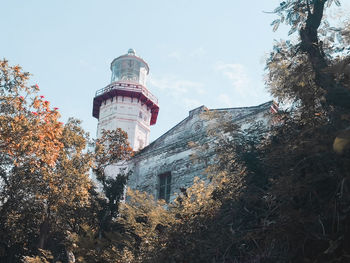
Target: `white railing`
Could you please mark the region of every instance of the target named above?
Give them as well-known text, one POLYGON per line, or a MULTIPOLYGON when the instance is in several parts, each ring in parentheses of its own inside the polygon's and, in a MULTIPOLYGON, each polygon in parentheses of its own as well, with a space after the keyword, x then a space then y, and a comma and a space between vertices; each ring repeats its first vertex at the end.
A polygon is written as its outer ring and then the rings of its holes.
POLYGON ((103 94, 111 91, 112 90, 122 90, 129 91, 140 92, 155 103, 158 104, 158 99, 143 86, 141 85, 134 84, 128 83, 124 83, 116 82, 110 84, 104 88, 97 90, 95 95, 96 97, 103 94))

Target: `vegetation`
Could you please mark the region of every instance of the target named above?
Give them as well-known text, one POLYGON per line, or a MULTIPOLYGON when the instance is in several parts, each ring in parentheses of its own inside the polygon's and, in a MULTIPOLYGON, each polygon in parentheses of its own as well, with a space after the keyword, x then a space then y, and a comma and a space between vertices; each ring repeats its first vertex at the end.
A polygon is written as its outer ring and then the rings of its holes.
POLYGON ((18 66, 11 67, 6 60, 1 60, 0 65, 0 181, 0 262, 49 262, 66 261, 70 258, 74 258, 73 252, 76 248, 75 240, 84 230, 83 226, 95 227, 102 233, 117 212, 118 203, 122 194, 126 179, 126 174, 106 179, 103 169, 108 163, 127 159, 132 153, 127 141, 126 133, 119 130, 112 132, 107 132, 96 144, 96 153, 87 150, 88 136, 82 129, 79 121, 70 118, 66 124, 58 122, 59 115, 58 108, 51 109, 50 104, 43 96, 37 96, 38 86, 27 86, 29 75, 18 66), (89 171, 92 167, 102 184, 105 197, 97 193, 89 177, 89 171), (102 145, 108 140, 108 146, 102 145))
POLYGON ((346 262, 350 260, 350 115, 350 25, 346 23, 342 29, 331 27, 324 17, 325 9, 340 2, 333 0, 287 0, 273 11, 280 17, 272 23, 275 31, 281 22, 291 26, 291 34, 299 32, 298 41, 281 41, 276 43, 266 63, 266 83, 271 93, 281 102, 291 106, 276 115, 277 123, 268 130, 258 122, 243 131, 227 122, 222 130, 214 128, 208 136, 215 136, 217 162, 206 169, 211 183, 202 182, 196 178, 192 187, 183 190, 172 204, 157 201, 145 193, 128 190, 128 202, 120 203, 129 173, 121 165, 132 155, 125 133, 120 130, 105 133, 94 145, 95 152, 87 150, 88 136, 73 118, 64 124, 58 122, 58 108, 51 109, 49 103, 36 94, 37 86, 27 86, 28 75, 17 66, 11 68, 6 61, 0 61, 0 159, 0 262, 110 262, 346 262), (108 176, 108 165, 120 163, 119 174, 113 177, 108 176), (100 183, 100 191, 96 190, 88 176, 90 167, 100 183))
POLYGON ((4 260, 11 262, 19 261, 21 256, 29 254, 38 249, 49 248, 62 249, 68 241, 70 232, 76 231, 81 219, 78 213, 76 217, 72 217, 76 212, 84 208, 88 202, 88 191, 91 185, 87 175, 92 160, 90 156, 83 152, 86 142, 86 135, 78 125, 78 121, 71 120, 65 125, 57 121, 59 115, 57 108, 51 109, 49 102, 44 100, 44 96, 34 96, 39 87, 26 85, 28 74, 22 72, 20 66, 10 67, 4 59, 0 64, 1 68, 0 83, 1 87, 0 140, 1 175, 0 208, 1 256, 4 260))

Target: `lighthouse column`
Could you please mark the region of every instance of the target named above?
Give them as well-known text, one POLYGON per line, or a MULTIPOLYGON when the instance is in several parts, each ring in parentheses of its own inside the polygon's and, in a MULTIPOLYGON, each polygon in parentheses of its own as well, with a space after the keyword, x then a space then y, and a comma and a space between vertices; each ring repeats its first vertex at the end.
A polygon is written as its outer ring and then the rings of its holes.
POLYGON ((112 77, 109 85, 102 89, 97 91, 94 99, 93 110, 93 116, 98 119, 97 136, 99 138, 104 130, 113 130, 120 128, 126 132, 131 146, 135 151, 141 149, 149 144, 150 126, 156 123, 159 108, 157 98, 149 92, 145 85, 149 69, 148 65, 144 60, 137 56, 133 49, 129 49, 128 53, 113 60, 111 64, 112 77))

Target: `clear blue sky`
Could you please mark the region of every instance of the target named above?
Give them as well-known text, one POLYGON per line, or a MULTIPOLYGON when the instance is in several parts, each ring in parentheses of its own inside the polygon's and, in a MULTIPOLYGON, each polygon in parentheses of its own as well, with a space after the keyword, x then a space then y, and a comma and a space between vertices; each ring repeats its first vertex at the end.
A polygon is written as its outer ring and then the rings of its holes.
MULTIPOLYGON (((27 71, 33 74, 32 81, 40 86, 41 92, 53 105, 59 107, 64 122, 70 116, 82 119, 84 128, 95 138, 97 121, 92 117, 92 101, 96 90, 103 88, 110 82, 110 63, 114 58, 127 52, 128 48, 134 48, 138 54, 148 62, 150 69, 148 88, 159 100, 160 110, 157 123, 151 130, 151 140, 154 140, 187 116, 189 110, 202 105, 212 108, 221 108, 256 105, 270 100, 264 84, 264 59, 272 47, 274 39, 287 38, 286 27, 273 34, 270 24, 275 16, 262 11, 271 11, 279 4, 278 0, 148 0, 95 0, 49 0, 14 0, 8 1, 0 0, 1 15, 0 20, 2 27, 0 46, 0 57, 8 59, 11 64, 19 64, 27 71)), ((350 0, 345 0, 345 5, 349 4, 350 0)))

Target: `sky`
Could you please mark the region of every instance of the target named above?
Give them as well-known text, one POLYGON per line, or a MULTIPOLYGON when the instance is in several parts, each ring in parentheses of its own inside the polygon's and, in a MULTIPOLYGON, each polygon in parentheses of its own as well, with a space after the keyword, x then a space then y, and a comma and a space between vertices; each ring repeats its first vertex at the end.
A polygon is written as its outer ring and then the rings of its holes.
MULTIPOLYGON (((10 0, 0 0, 1 15, 0 20, 1 25, 0 58, 6 58, 11 65, 18 65, 32 74, 30 84, 39 84, 40 94, 50 101, 53 107, 58 107, 64 122, 71 116, 80 119, 85 130, 89 132, 92 138, 96 137, 97 120, 92 117, 92 102, 96 91, 108 85, 111 77, 110 64, 114 58, 124 54, 131 48, 150 65, 150 71, 147 87, 158 99, 160 108, 157 124, 151 127, 151 142, 157 138, 188 116, 190 110, 203 105, 209 108, 225 108, 257 105, 272 99, 267 90, 264 79, 265 60, 272 48, 274 40, 287 39, 288 27, 282 26, 277 32, 273 32, 270 23, 278 16, 268 13, 280 4, 279 0, 157 0, 10 0)), ((350 0, 343 0, 343 7, 334 10, 335 15, 349 9, 350 0)))

